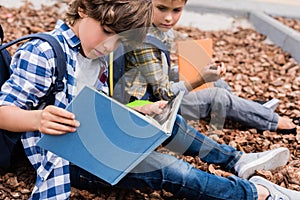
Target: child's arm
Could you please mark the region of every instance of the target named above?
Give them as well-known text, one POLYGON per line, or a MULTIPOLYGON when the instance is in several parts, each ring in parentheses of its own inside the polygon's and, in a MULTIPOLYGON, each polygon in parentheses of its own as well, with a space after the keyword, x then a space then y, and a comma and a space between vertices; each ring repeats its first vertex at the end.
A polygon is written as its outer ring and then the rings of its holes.
POLYGON ((221 64, 221 66, 215 66, 210 64, 202 68, 197 69, 199 70, 198 76, 196 76, 193 80, 185 81, 185 85, 188 90, 190 91, 208 82, 211 82, 216 81, 221 78, 222 74, 223 76, 226 70, 224 64, 221 64))
POLYGON ((16 106, 0 106, 0 128, 15 132, 37 131, 37 130, 45 134, 63 134, 69 132, 74 132, 79 125, 79 122, 75 120, 75 115, 66 110, 52 105, 42 110, 25 110, 20 108, 16 106))
MULTIPOLYGON (((168 75, 163 72, 163 66, 161 58, 161 52, 156 48, 149 45, 144 45, 144 49, 138 49, 128 53, 129 57, 131 57, 131 62, 134 63, 133 66, 139 66, 138 70, 143 76, 146 80, 146 82, 152 86, 153 92, 155 94, 159 93, 159 91, 166 91, 166 93, 170 98, 173 94, 173 91, 171 89, 173 84, 177 84, 170 81, 168 75)), ((215 69, 210 68, 211 65, 206 66, 206 67, 199 69, 199 73, 198 76, 188 82, 184 81, 183 86, 178 88, 185 87, 188 92, 202 85, 207 82, 215 81, 219 79, 224 71, 224 66, 219 66, 215 69)), ((131 76, 135 77, 136 73, 137 72, 133 71, 131 76)), ((129 71, 128 75, 131 73, 129 71)))

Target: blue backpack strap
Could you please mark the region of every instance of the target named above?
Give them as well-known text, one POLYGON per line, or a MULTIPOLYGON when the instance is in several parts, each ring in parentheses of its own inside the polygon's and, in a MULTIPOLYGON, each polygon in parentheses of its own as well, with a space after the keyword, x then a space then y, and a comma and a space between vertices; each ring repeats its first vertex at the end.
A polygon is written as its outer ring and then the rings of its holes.
POLYGON ((46 41, 52 46, 54 53, 55 59, 56 73, 55 75, 57 76, 55 86, 55 91, 59 92, 63 90, 64 86, 63 82, 62 81, 65 75, 66 69, 66 57, 64 52, 58 41, 52 36, 48 34, 42 33, 39 33, 35 34, 27 35, 7 43, 2 45, 0 48, 0 52, 1 51, 12 45, 24 40, 31 39, 40 39, 46 41))
MULTIPOLYGON (((54 54, 55 60, 55 74, 56 78, 55 81, 50 88, 46 94, 41 100, 43 101, 47 101, 46 104, 53 104, 54 102, 54 97, 49 98, 52 100, 48 100, 48 97, 53 96, 57 93, 63 91, 64 87, 63 79, 65 75, 66 71, 66 57, 64 52, 58 41, 52 36, 48 34, 42 33, 36 33, 38 34, 33 34, 27 35, 7 43, 0 46, 0 51, 5 50, 6 50, 6 52, 2 52, 7 54, 9 52, 7 52, 6 48, 19 42, 24 40, 35 39, 40 39, 47 42, 52 46, 54 54)), ((3 56, 7 58, 3 61, 6 62, 8 67, 11 61, 11 57, 9 56, 3 56)))
MULTIPOLYGON (((12 45, 24 40, 35 39, 40 39, 47 42, 52 46, 54 54, 55 60, 55 73, 56 79, 54 83, 50 87, 45 96, 41 98, 39 104, 36 108, 40 108, 46 105, 53 104, 55 99, 55 94, 63 90, 64 86, 63 81, 66 71, 66 57, 64 52, 58 41, 51 35, 42 33, 29 35, 19 38, 8 43, 1 45, 4 40, 4 34, 2 28, 0 24, 0 37, 1 41, 0 46, 0 86, 8 79, 11 74, 9 68, 11 61, 11 57, 9 53, 6 48, 12 45)), ((14 132, 10 132, 5 130, 0 130, 0 168, 7 168, 11 165, 11 160, 14 155, 19 156, 19 152, 15 153, 15 150, 20 149, 23 153, 23 149, 19 144, 21 133, 14 132)))

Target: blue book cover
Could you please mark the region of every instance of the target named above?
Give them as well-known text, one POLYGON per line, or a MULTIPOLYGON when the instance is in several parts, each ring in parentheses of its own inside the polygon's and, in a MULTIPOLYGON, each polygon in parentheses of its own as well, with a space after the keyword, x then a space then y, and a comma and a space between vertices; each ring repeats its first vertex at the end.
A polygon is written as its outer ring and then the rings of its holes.
POLYGON ((62 135, 43 135, 37 145, 48 150, 86 170, 112 185, 117 183, 129 172, 148 155, 170 136, 183 94, 181 91, 173 101, 166 120, 164 123, 156 121, 153 117, 143 115, 133 110, 109 97, 104 94, 89 87, 84 87, 80 92, 68 106, 67 109, 75 114, 76 118, 81 124, 74 133, 69 133, 62 135))

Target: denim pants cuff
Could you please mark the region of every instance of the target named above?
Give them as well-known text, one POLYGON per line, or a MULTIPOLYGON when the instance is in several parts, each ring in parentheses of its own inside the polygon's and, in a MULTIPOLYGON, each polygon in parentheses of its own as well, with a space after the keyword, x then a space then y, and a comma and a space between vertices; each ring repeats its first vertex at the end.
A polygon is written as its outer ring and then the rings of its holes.
POLYGON ((274 116, 272 120, 269 124, 269 130, 272 131, 276 131, 278 127, 278 125, 279 117, 277 113, 274 113, 274 116))
POLYGON ((225 168, 225 170, 232 171, 236 172, 235 171, 234 168, 235 164, 236 164, 243 154, 243 152, 239 151, 240 152, 236 153, 236 155, 234 159, 230 162, 228 164, 225 168))
MULTIPOLYGON (((255 185, 255 184, 250 181, 249 180, 250 187, 253 193, 253 197, 252 198, 256 200, 257 198, 258 200, 258 194, 257 189, 255 185)), ((251 198, 250 196, 249 199, 251 198)))

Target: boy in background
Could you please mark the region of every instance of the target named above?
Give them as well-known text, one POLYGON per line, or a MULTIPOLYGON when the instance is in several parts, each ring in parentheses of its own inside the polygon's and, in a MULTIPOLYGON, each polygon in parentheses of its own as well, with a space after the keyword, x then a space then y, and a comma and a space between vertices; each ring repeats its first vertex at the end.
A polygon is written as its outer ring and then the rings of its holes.
MULTIPOLYGON (((259 130, 266 130, 291 133, 296 133, 296 126, 291 119, 280 116, 271 109, 253 101, 247 100, 239 97, 230 92, 220 80, 215 83, 216 87, 199 90, 195 92, 190 92, 195 88, 216 78, 216 76, 222 76, 225 70, 224 66, 218 66, 214 71, 207 66, 199 70, 198 77, 190 81, 172 81, 168 75, 169 67, 165 60, 167 60, 161 50, 148 43, 146 43, 133 50, 126 50, 125 58, 126 62, 126 72, 124 76, 125 88, 125 101, 129 101, 137 99, 144 99, 151 96, 157 99, 168 99, 182 89, 185 93, 180 109, 181 115, 186 119, 193 120, 197 120, 211 116, 211 121, 217 128, 221 129, 226 118, 239 122, 249 127, 253 127, 259 130)), ((148 35, 156 38, 162 41, 168 49, 171 49, 172 42, 174 42, 174 33, 173 28, 177 23, 180 18, 187 0, 153 0, 154 7, 153 26, 149 30, 148 35)), ((124 49, 129 49, 127 45, 124 49)))

